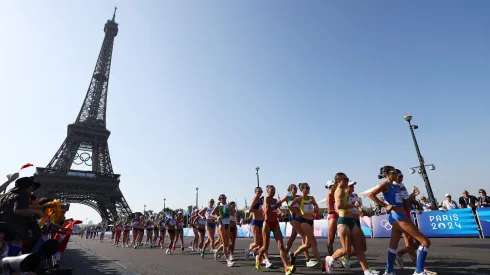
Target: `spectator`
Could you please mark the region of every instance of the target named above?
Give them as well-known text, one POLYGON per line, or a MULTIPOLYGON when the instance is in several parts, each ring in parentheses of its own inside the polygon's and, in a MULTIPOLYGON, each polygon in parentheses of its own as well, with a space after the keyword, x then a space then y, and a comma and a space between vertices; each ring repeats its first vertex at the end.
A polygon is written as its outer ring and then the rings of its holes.
POLYGON ((424 212, 425 211, 431 211, 432 209, 432 205, 428 200, 427 202, 427 198, 424 196, 422 196, 419 202, 424 212))
POLYGON ((445 198, 447 199, 442 202, 442 206, 443 210, 446 210, 457 209, 458 207, 457 203, 452 200, 450 194, 445 194, 445 198))
POLYGON ((475 196, 469 195, 469 193, 467 190, 463 190, 462 195, 463 196, 459 198, 459 203, 461 208, 475 208, 475 207, 477 200, 475 196))
POLYGON ((5 192, 9 184, 15 181, 19 177, 19 173, 15 173, 7 176, 8 180, 0 186, 0 194, 5 192))
POLYGON ((477 205, 480 207, 490 207, 490 197, 486 195, 486 191, 484 189, 480 189, 479 191, 480 197, 478 197, 477 205))

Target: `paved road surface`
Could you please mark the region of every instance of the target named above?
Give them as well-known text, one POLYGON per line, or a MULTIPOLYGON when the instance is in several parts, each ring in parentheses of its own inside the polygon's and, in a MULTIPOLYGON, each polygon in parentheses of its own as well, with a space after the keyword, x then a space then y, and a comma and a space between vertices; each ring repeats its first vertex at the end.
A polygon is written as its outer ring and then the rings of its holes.
MULTIPOLYGON (((74 267, 74 274, 161 274, 182 275, 186 274, 199 275, 251 274, 260 272, 254 270, 254 261, 243 261, 243 249, 250 243, 252 239, 237 239, 236 262, 234 267, 228 269, 224 260, 214 261, 212 254, 207 254, 203 261, 199 255, 188 250, 181 252, 177 249, 173 255, 165 255, 165 252, 157 248, 144 248, 138 249, 115 247, 107 241, 103 243, 93 240, 87 240, 74 236, 62 259, 62 267, 74 267)), ((432 239, 432 245, 430 249, 427 266, 442 275, 470 274, 475 275, 490 274, 490 240, 484 239, 432 239)), ((369 239, 367 256, 369 264, 383 273, 385 265, 388 239, 369 239)), ((305 268, 304 258, 298 258, 297 263, 298 268, 295 274, 321 274, 320 269, 305 268)), ((355 260, 350 271, 339 268, 335 269, 335 274, 362 274, 358 264, 355 260)), ((271 245, 271 260, 276 266, 280 264, 277 247, 271 245)), ((414 269, 406 269, 404 270, 396 270, 397 275, 413 275, 414 269)), ((326 256, 326 239, 319 240, 321 254, 326 256)), ((284 274, 281 269, 269 270, 264 268, 264 274, 284 274)), ((405 260, 405 266, 411 266, 406 255, 405 260)), ((184 243, 189 244, 190 239, 186 239, 184 243)), ((339 246, 336 239, 335 248, 339 246)))

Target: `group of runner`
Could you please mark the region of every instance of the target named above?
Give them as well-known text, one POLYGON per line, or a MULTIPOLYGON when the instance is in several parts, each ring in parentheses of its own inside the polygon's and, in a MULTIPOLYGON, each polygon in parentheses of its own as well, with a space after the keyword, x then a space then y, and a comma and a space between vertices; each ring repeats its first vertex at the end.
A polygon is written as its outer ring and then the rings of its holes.
MULTIPOLYGON (((306 267, 320 266, 323 274, 332 274, 335 267, 350 268, 350 257, 356 256, 365 275, 378 275, 379 271, 369 267, 365 255, 367 248, 366 239, 361 228, 360 217, 361 201, 354 191, 355 182, 349 180, 345 173, 337 173, 333 181, 328 181, 326 185, 328 192, 326 200, 328 211, 328 243, 327 248, 329 255, 322 259, 319 253, 315 235, 313 213, 318 212, 319 207, 314 197, 310 195, 310 187, 308 183, 291 184, 287 189, 288 194, 281 199, 275 198, 276 188, 272 185, 266 185, 266 195, 260 186, 255 188, 255 195, 249 209, 253 236, 253 241, 245 251, 244 257, 247 261, 251 256, 255 261, 255 268, 262 271, 262 264, 267 268, 272 266, 268 256, 271 231, 277 244, 285 274, 289 275, 295 272, 296 258, 303 253, 306 259, 306 267), (279 209, 285 202, 290 213, 291 235, 285 247, 278 219, 279 209), (291 250, 297 235, 301 236, 301 245, 295 250, 291 250), (342 247, 334 251, 333 243, 337 233, 342 247), (313 256, 309 254, 310 248, 313 256)), ((419 231, 412 221, 410 211, 412 204, 416 203, 413 196, 409 193, 403 183, 403 173, 391 166, 381 168, 379 178, 385 179, 367 195, 378 205, 386 208, 389 213, 389 221, 392 226, 392 233, 389 245, 385 275, 394 275, 394 265, 396 264, 403 268, 402 255, 409 254, 415 266, 414 275, 432 275, 437 273, 426 270, 424 266, 430 244, 430 240, 419 231), (404 249, 397 251, 399 240, 403 235, 406 245, 404 249), (382 195, 384 202, 377 196, 382 195)), ((190 221, 195 237, 189 248, 198 252, 203 259, 209 245, 216 261, 223 253, 229 268, 235 264, 233 256, 237 234, 237 211, 235 202, 227 202, 227 195, 221 194, 218 198, 218 204, 211 198, 207 207, 193 212, 190 221), (219 235, 215 241, 215 232, 219 235)), ((136 248, 142 244, 145 229, 146 237, 145 245, 149 243, 151 247, 165 248, 164 241, 167 232, 170 242, 167 247, 166 254, 171 255, 176 243, 180 240, 180 249, 184 251, 183 229, 184 225, 182 212, 172 212, 169 218, 156 219, 152 216, 147 220, 138 215, 132 220, 116 224, 114 245, 119 246, 121 234, 123 238, 122 245, 126 247, 132 246, 136 248), (133 240, 130 244, 130 233, 132 229, 133 240)))

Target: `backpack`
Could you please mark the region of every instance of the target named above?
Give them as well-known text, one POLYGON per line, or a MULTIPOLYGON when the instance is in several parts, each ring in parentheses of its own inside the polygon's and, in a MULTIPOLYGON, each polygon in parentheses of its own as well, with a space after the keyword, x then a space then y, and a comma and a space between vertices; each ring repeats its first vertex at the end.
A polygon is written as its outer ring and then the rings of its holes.
POLYGON ((15 201, 18 195, 19 194, 11 193, 7 193, 5 196, 1 197, 0 202, 0 221, 2 222, 13 223, 14 211, 14 207, 15 201))

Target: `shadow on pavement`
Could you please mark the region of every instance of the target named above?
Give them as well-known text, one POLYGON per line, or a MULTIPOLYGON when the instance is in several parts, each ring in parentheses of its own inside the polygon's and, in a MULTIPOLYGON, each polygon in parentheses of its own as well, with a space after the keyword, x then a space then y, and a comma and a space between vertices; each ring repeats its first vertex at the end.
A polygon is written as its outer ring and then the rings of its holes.
POLYGON ((120 269, 113 261, 105 259, 87 249, 83 248, 76 244, 71 243, 70 248, 65 251, 62 256, 61 261, 61 266, 64 268, 73 268, 73 275, 84 274, 93 274, 97 275, 102 274, 131 274, 120 269))

